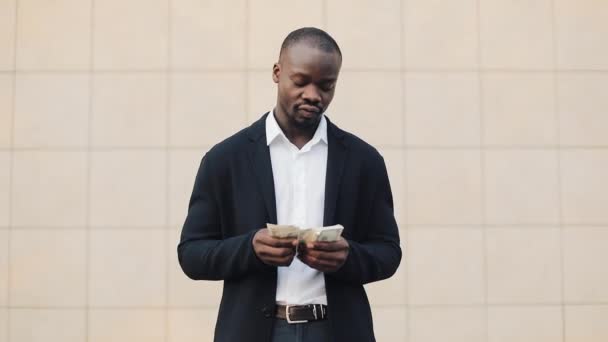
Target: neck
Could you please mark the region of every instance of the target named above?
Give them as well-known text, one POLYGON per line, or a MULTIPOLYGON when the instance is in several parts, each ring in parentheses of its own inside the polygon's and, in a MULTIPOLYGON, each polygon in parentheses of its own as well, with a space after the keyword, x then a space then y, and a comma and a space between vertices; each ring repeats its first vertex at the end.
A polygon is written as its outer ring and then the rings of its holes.
POLYGON ((320 121, 316 124, 312 126, 308 127, 302 127, 298 126, 277 106, 274 110, 274 116, 279 126, 283 132, 290 142, 299 148, 301 148, 312 139, 320 121))

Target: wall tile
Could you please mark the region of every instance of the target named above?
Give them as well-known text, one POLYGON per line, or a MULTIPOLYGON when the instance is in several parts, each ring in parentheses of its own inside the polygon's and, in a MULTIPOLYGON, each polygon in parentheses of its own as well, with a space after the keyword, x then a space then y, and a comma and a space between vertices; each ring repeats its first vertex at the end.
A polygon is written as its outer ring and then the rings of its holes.
POLYGON ((10 186, 11 187, 10 173, 11 167, 11 157, 10 152, 6 151, 0 151, 0 227, 9 227, 10 186))
POLYGON ((442 342, 446 341, 457 342, 485 342, 486 335, 485 318, 485 312, 482 308, 434 307, 427 308, 412 308, 408 311, 410 332, 409 342, 442 342))
POLYGON ((608 203, 608 178, 604 175, 608 174, 608 151, 604 150, 584 150, 562 150, 560 155, 561 161, 561 177, 562 219, 564 223, 571 224, 604 224, 608 223, 608 212, 606 209, 606 203, 608 203))
POLYGON ((377 341, 381 341, 402 342, 406 341, 407 335, 406 325, 407 319, 407 312, 405 307, 372 307, 375 337, 377 341))
POLYGON ((608 26, 605 19, 608 15, 608 3, 604 1, 590 0, 556 0, 555 5, 557 56, 558 68, 608 69, 608 47, 605 43, 605 38, 608 34, 608 26))
POLYGON ((489 72, 483 74, 483 140, 485 145, 509 145, 513 146, 532 145, 557 145, 557 126, 555 110, 554 77, 549 73, 523 73, 489 72))
POLYGON ((167 119, 168 115, 167 100, 167 84, 166 75, 159 73, 134 73, 130 74, 97 74, 94 78, 93 92, 92 141, 93 146, 161 146, 167 144, 167 119))
POLYGON ((9 301, 8 296, 8 290, 9 268, 9 230, 2 228, 0 231, 0 307, 8 306, 9 301))
POLYGON ((608 146, 608 136, 606 132, 608 128, 608 97, 605 90, 608 86, 608 75, 597 73, 565 73, 558 76, 558 90, 560 137, 561 144, 566 145, 591 146, 608 146))
POLYGON ((408 224, 481 224, 481 177, 480 152, 476 150, 407 150, 406 155, 406 182, 407 220, 408 224))
POLYGON ((29 342, 43 342, 50 341, 73 342, 81 342, 86 340, 85 323, 86 314, 84 310, 78 309, 62 310, 40 309, 11 309, 10 316, 10 341, 29 342))
POLYGON ((169 310, 168 315, 169 322, 168 327, 168 342, 212 342, 216 319, 217 317, 217 309, 204 309, 202 310, 169 310))
POLYGON ((0 51, 4 51, 0 56, 0 70, 14 70, 15 66, 15 40, 16 18, 16 0, 5 0, 0 3, 0 51))
POLYGON ((0 73, 0 148, 7 148, 11 146, 12 140, 12 128, 14 84, 14 75, 6 73, 0 73))
POLYGON ((259 68, 271 70, 274 63, 278 61, 281 44, 285 37, 292 31, 302 27, 315 27, 322 28, 322 18, 323 0, 314 0, 303 2, 289 2, 269 0, 258 0, 249 3, 249 23, 247 31, 248 35, 248 67, 259 68))
POLYGON ((356 135, 376 147, 385 146, 401 146, 403 142, 403 117, 401 110, 402 83, 399 74, 388 72, 346 72, 341 73, 336 89, 334 100, 328 109, 326 113, 339 127, 356 135))
POLYGON ((194 182, 202 159, 206 152, 206 149, 190 149, 186 150, 171 150, 169 156, 169 189, 170 193, 169 214, 169 221, 171 225, 182 226, 187 215, 189 202, 194 186, 194 182))
POLYGON ((485 172, 485 193, 487 222, 495 224, 511 224, 558 223, 559 219, 558 174, 558 152, 545 150, 490 150, 484 152, 485 172))
POLYGON ((46 69, 55 70, 80 69, 88 69, 90 65, 91 13, 92 0, 59 0, 48 2, 42 2, 34 0, 20 0, 19 5, 17 23, 17 68, 21 70, 33 69, 37 70, 46 69))
POLYGON ((562 277, 560 263, 561 258, 560 233, 559 228, 537 229, 529 227, 527 228, 499 228, 486 230, 486 239, 488 302, 493 303, 511 304, 516 303, 561 303, 562 277))
POLYGON ((166 224, 167 197, 166 192, 167 177, 166 172, 166 152, 162 150, 124 150, 120 151, 99 151, 91 153, 90 223, 95 226, 109 226, 113 227, 126 226, 158 226, 166 224))
POLYGON ((8 342, 9 340, 8 319, 8 309, 6 308, 0 308, 0 333, 0 342, 8 342))
POLYGON ((88 139, 89 95, 89 76, 81 73, 62 74, 58 73, 41 74, 27 73, 28 74, 17 74, 14 122, 14 143, 16 147, 85 147, 88 139))
POLYGON ((108 341, 117 342, 130 342, 134 341, 161 342, 165 341, 166 329, 166 321, 167 315, 165 310, 114 310, 94 309, 89 312, 89 319, 88 342, 104 342, 108 341))
POLYGON ((565 322, 566 326, 565 333, 565 342, 576 342, 580 341, 591 342, 600 342, 608 340, 608 326, 606 322, 608 318, 608 306, 604 305, 599 305, 595 306, 565 306, 565 322))
POLYGON ((406 81, 404 90, 406 123, 406 141, 408 145, 446 146, 467 145, 480 145, 480 119, 479 82, 477 73, 416 73, 405 74, 406 81), (437 101, 438 97, 442 101, 437 101))
POLYGON ((21 226, 54 227, 58 226, 82 228, 86 222, 86 202, 87 160, 85 152, 40 151, 14 151, 13 160, 12 197, 12 226, 21 226))
POLYGON ((332 35, 339 45, 344 57, 343 62, 343 68, 401 68, 401 18, 400 14, 401 5, 399 0, 384 0, 380 1, 362 0, 353 1, 343 0, 327 1, 327 20, 328 30, 332 35), (348 9, 348 15, 345 15, 345 9, 348 9), (362 45, 370 48, 362 49, 362 45))
POLYGON ((144 307, 156 307, 165 305, 167 292, 166 283, 167 269, 166 240, 165 229, 126 229, 116 230, 92 230, 90 236, 89 302, 92 307, 131 307, 135 306, 144 307))
POLYGON ((170 124, 170 145, 175 146, 205 146, 214 145, 234 134, 246 126, 245 97, 246 88, 243 84, 245 74, 231 72, 229 73, 200 73, 176 74, 172 75, 170 95, 171 101, 170 124))
POLYGON ((471 0, 463 0, 447 2, 439 0, 409 0, 404 2, 404 13, 405 33, 403 38, 405 47, 404 63, 408 69, 421 68, 446 69, 469 68, 475 68, 478 64, 477 42, 478 38, 477 19, 477 1, 471 0))
POLYGON ((168 65, 168 4, 166 0, 134 0, 130 1, 106 0, 107 1, 96 2, 94 8, 94 68, 99 69, 165 69, 168 65))
POLYGON ((562 342, 562 319, 560 306, 539 306, 519 307, 490 307, 488 310, 488 342, 562 342))
POLYGON ((193 0, 176 0, 171 2, 171 62, 173 68, 241 68, 245 66, 246 28, 246 0, 232 0, 228 1, 214 0, 197 1, 193 0))
POLYGON ((67 229, 48 230, 42 229, 28 229, 11 231, 10 254, 10 303, 14 306, 42 307, 46 306, 61 307, 85 306, 86 259, 85 238, 85 232, 81 230, 67 229))
POLYGON ((460 304, 467 305, 484 303, 483 251, 482 231, 478 229, 458 228, 411 228, 407 233, 409 246, 408 289, 408 303, 414 305, 437 304, 460 304))
POLYGON ((180 240, 181 229, 169 231, 168 247, 168 261, 169 273, 168 286, 169 306, 182 308, 189 307, 193 307, 218 308, 221 300, 223 285, 223 281, 196 281, 187 277, 182 270, 177 257, 177 246, 180 240))
POLYGON ((588 303, 589 302, 604 302, 608 301, 608 273, 604 271, 608 257, 608 231, 607 227, 592 228, 578 227, 565 228, 563 232, 564 274, 564 296, 566 302, 588 303))
POLYGON ((519 146, 540 145, 557 145, 557 126, 555 109, 554 76, 549 73, 522 73, 490 72, 483 74, 483 101, 482 105, 483 121, 483 140, 485 145, 519 146))
POLYGON ((551 69, 553 65, 553 45, 552 19, 553 10, 551 0, 518 1, 481 0, 480 5, 480 27, 482 66, 489 68, 520 68, 551 69))
POLYGON ((277 100, 277 86, 273 81, 271 68, 268 68, 268 71, 254 71, 248 73, 248 87, 247 102, 248 106, 247 111, 247 119, 248 123, 252 123, 259 119, 263 114, 271 110, 275 107, 277 100))

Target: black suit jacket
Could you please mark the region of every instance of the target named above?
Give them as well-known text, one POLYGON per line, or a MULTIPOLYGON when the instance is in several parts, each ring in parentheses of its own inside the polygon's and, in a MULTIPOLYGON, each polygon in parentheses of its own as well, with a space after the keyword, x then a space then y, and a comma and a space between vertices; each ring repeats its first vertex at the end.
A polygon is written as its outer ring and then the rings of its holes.
MULTIPOLYGON (((267 113, 255 123, 213 147, 203 158, 199 168, 177 251, 180 265, 187 276, 195 280, 224 280, 223 292, 215 332, 215 341, 230 342, 270 342, 274 318, 277 275, 277 268, 265 264, 258 259, 252 247, 252 239, 256 231, 277 220, 273 177, 269 149, 266 143, 265 124, 267 113)), ((394 274, 401 260, 398 229, 394 216, 392 195, 384 160, 377 150, 357 137, 340 129, 328 120, 328 154, 325 193, 324 225, 340 224, 344 226, 343 236, 351 246, 347 261, 337 272, 325 274, 328 315, 334 341, 374 341, 371 311, 363 284, 387 278, 394 274)))

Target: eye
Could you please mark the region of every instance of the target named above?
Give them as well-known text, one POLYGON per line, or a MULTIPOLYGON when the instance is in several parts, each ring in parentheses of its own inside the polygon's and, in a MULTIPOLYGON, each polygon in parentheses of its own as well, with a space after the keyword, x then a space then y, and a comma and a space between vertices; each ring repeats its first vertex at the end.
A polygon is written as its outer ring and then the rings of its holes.
POLYGON ((321 84, 321 89, 324 91, 331 91, 334 87, 335 83, 331 82, 329 82, 321 84))

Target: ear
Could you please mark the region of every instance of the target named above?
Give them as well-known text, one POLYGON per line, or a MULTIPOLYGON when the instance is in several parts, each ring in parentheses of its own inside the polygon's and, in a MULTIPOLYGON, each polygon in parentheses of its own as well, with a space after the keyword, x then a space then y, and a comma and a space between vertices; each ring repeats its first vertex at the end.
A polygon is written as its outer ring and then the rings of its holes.
POLYGON ((280 67, 279 63, 275 63, 273 66, 272 73, 272 78, 274 82, 278 84, 280 75, 280 67))

